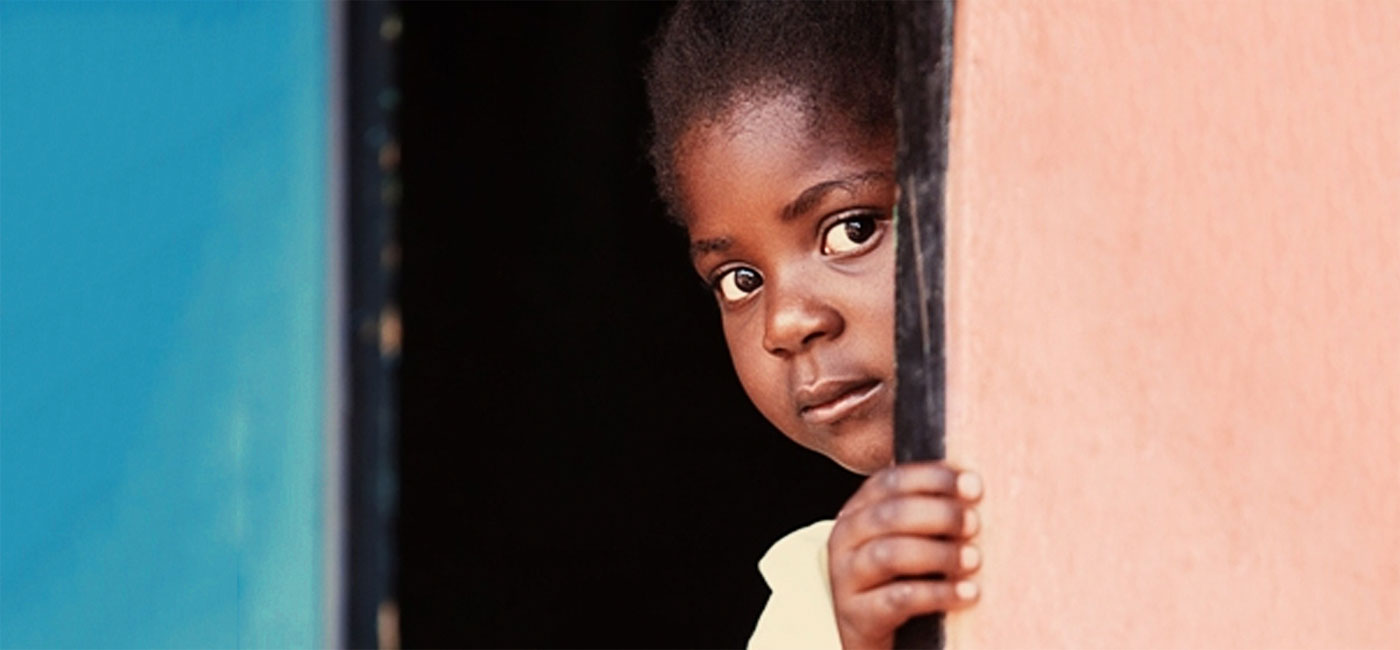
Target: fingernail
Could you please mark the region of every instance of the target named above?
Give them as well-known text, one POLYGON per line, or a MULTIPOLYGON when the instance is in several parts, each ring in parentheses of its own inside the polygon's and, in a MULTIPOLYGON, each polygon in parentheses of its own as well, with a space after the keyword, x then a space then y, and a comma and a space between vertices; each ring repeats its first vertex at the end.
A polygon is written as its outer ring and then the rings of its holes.
POLYGON ((975 583, 968 581, 960 581, 955 586, 955 592, 958 598, 965 601, 973 600, 977 597, 979 590, 975 583))
POLYGON ((964 517, 962 533, 963 537, 969 537, 973 535, 978 531, 980 524, 979 518, 975 510, 964 510, 963 517, 964 517))
POLYGON ((960 497, 964 499, 971 500, 979 498, 982 494, 983 486, 982 481, 977 474, 970 472, 961 472, 956 480, 956 489, 960 497))
POLYGON ((976 568, 980 562, 980 552, 976 547, 968 545, 961 548, 959 561, 962 569, 969 570, 976 568))

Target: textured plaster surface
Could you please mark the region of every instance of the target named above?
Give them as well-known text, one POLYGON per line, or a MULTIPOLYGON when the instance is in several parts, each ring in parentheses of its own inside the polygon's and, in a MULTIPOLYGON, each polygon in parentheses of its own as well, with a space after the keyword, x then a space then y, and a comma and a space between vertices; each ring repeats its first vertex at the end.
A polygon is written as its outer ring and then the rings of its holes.
POLYGON ((949 648, 1400 647, 1400 2, 1237 0, 1217 2, 963 0, 958 6, 949 176, 948 251, 949 454, 952 461, 978 469, 985 478, 982 603, 948 619, 949 648))

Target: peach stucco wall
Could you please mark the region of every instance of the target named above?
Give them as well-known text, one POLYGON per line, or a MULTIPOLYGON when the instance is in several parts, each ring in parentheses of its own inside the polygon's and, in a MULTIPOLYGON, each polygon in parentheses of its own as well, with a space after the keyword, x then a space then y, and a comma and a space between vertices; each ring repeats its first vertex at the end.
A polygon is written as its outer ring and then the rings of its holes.
POLYGON ((1101 0, 961 0, 957 7, 947 226, 949 455, 953 461, 978 469, 987 480, 981 604, 947 620, 950 648, 1400 647, 1400 2, 1393 0, 1101 0))

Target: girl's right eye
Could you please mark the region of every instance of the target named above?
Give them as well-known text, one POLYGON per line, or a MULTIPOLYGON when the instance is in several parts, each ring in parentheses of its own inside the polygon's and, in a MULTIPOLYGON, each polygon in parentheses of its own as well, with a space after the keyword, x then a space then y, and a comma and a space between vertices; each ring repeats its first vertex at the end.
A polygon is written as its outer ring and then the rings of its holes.
POLYGON ((716 289, 723 301, 731 303, 742 300, 762 286, 763 282, 762 278, 756 270, 746 267, 739 267, 730 270, 721 275, 715 282, 716 289))

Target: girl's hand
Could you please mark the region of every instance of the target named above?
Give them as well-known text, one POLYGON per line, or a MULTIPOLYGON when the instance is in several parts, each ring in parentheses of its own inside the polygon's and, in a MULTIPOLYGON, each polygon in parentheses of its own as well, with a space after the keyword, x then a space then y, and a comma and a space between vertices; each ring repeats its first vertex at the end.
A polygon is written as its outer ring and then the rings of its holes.
POLYGON ((870 477, 842 508, 828 542, 830 579, 840 638, 845 648, 892 648, 895 630, 911 617, 963 608, 975 602, 979 594, 976 584, 964 579, 980 567, 980 552, 966 542, 978 531, 978 521, 973 507, 983 492, 981 479, 974 473, 956 470, 939 461, 890 467, 870 477))

